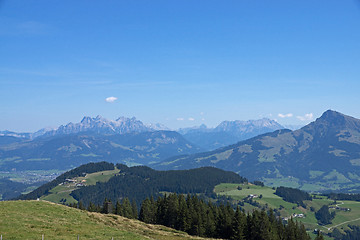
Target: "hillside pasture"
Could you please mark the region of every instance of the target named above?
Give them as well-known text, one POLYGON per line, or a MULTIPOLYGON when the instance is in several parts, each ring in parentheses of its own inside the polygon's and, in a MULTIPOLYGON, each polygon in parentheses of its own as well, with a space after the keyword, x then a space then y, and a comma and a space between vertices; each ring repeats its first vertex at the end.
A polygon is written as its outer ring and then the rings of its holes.
MULTIPOLYGON (((296 204, 284 201, 282 198, 274 194, 275 190, 270 187, 264 186, 264 187, 251 184, 231 184, 225 183, 216 186, 214 190, 216 194, 230 197, 236 201, 243 201, 251 194, 258 197, 251 199, 255 202, 259 203, 261 208, 271 208, 276 210, 282 218, 287 218, 293 216, 293 214, 304 214, 303 218, 296 217, 296 220, 303 223, 310 232, 316 229, 320 229, 326 233, 331 232, 334 228, 338 228, 342 232, 348 229, 348 224, 353 225, 360 225, 360 202, 352 201, 337 201, 336 204, 332 200, 320 195, 313 194, 313 200, 305 200, 304 203, 306 207, 304 208, 296 204), (341 208, 349 208, 351 211, 346 211, 338 209, 330 209, 331 212, 335 211, 336 215, 331 224, 324 226, 318 225, 317 220, 314 213, 319 210, 323 205, 327 205, 335 207, 337 206, 341 208)), ((245 201, 242 207, 245 211, 253 212, 251 211, 258 208, 254 206, 245 201)))
POLYGON ((73 191, 79 188, 80 187, 76 185, 78 184, 84 184, 85 186, 94 185, 98 182, 106 182, 112 177, 119 173, 119 169, 115 168, 116 169, 112 170, 97 172, 89 174, 87 174, 83 177, 78 177, 71 179, 75 182, 68 182, 57 186, 50 190, 48 195, 41 197, 41 200, 45 200, 50 201, 56 203, 61 203, 61 199, 66 204, 73 203, 77 203, 77 200, 75 199, 70 195, 72 191, 73 191))
POLYGON ((202 239, 190 236, 185 233, 169 228, 163 226, 146 224, 137 220, 128 219, 117 215, 93 213, 56 204, 44 201, 5 201, 0 203, 0 233, 4 239, 22 240, 25 239, 42 239, 43 234, 45 239, 71 240, 76 239, 78 235, 80 239, 112 239, 116 240, 121 239, 168 239, 172 240, 183 239, 202 239))

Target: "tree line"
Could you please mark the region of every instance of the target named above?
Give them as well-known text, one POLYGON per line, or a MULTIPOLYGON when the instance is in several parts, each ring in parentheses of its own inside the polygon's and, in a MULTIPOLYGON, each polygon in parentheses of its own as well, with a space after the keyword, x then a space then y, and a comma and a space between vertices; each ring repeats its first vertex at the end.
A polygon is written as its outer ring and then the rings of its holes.
POLYGON ((336 200, 345 200, 356 201, 360 201, 360 194, 350 193, 330 193, 328 194, 324 194, 325 197, 326 195, 329 199, 336 200))
MULTIPOLYGON (((118 201, 114 204, 109 200, 105 200, 102 205, 95 205, 91 202, 86 210, 107 213, 114 213, 126 217, 140 220, 146 223, 163 225, 189 233, 191 235, 206 237, 239 240, 243 239, 270 240, 311 240, 302 224, 290 219, 286 225, 280 218, 276 217, 271 209, 269 211, 261 210, 255 210, 251 213, 246 213, 237 206, 236 210, 228 203, 222 203, 218 205, 206 201, 200 198, 196 195, 186 195, 173 193, 169 195, 158 196, 155 201, 153 197, 147 198, 141 203, 140 211, 138 212, 135 201, 130 202, 128 198, 118 201)), ((71 206, 85 209, 83 204, 80 202, 71 206)))
POLYGON ((302 191, 298 189, 286 187, 281 186, 276 188, 275 194, 283 198, 283 200, 289 202, 298 204, 305 207, 305 204, 302 202, 305 200, 312 200, 312 198, 308 192, 302 191))

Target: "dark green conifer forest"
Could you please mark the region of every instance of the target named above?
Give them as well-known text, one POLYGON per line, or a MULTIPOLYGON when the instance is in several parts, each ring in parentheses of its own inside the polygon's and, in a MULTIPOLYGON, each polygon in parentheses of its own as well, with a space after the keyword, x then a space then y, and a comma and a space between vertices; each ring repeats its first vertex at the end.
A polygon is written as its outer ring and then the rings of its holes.
POLYGON ((82 201, 87 205, 91 202, 97 204, 102 203, 105 196, 111 199, 120 199, 127 198, 135 200, 138 207, 145 198, 151 196, 157 197, 162 192, 191 193, 199 193, 207 195, 214 195, 213 190, 216 185, 223 182, 230 183, 242 183, 247 182, 247 179, 242 177, 235 173, 226 171, 211 167, 205 167, 187 170, 161 171, 157 171, 145 166, 127 167, 126 165, 118 164, 115 166, 121 171, 118 175, 113 177, 107 182, 101 183, 91 186, 83 187, 72 192, 71 195, 77 200, 82 201))
MULTIPOLYGON (((110 200, 106 199, 102 206, 90 203, 88 207, 88 211, 96 211, 104 213, 114 213, 128 218, 137 219, 146 223, 153 224, 159 224, 189 233, 191 235, 206 237, 236 240, 248 239, 255 240, 309 240, 311 239, 307 233, 304 226, 291 218, 286 225, 281 219, 276 217, 272 210, 266 212, 265 210, 255 210, 251 213, 246 213, 237 207, 235 211, 229 203, 217 205, 210 202, 206 202, 196 195, 173 194, 160 196, 155 200, 151 197, 144 200, 141 205, 139 214, 135 203, 126 198, 113 205, 110 200), (108 208, 112 205, 112 209, 108 208)), ((71 207, 81 207, 75 204, 71 207)))

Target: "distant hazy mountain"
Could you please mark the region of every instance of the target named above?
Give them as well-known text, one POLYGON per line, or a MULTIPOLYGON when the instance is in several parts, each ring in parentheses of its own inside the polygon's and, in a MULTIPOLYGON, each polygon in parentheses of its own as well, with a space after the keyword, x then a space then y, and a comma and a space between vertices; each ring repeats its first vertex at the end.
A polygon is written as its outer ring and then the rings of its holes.
POLYGON ((179 131, 176 131, 183 135, 190 133, 199 132, 209 132, 213 131, 213 128, 209 128, 204 124, 203 124, 199 126, 190 127, 186 128, 181 128, 177 130, 179 131))
POLYGON ((51 131, 46 132, 43 136, 51 136, 67 134, 73 134, 81 132, 91 132, 105 134, 115 134, 136 133, 152 131, 154 130, 146 126, 140 121, 135 118, 136 117, 131 118, 121 117, 114 121, 106 119, 100 116, 98 116, 94 118, 88 117, 84 117, 81 122, 77 123, 69 123, 66 125, 61 125, 58 129, 51 131))
MULTIPOLYGON (((54 128, 49 127, 41 129, 34 133, 19 133, 7 131, 0 131, 0 137, 13 137, 0 139, 0 145, 3 141, 4 144, 14 142, 18 142, 27 139, 34 139, 38 137, 45 137, 72 134, 76 134, 82 132, 90 132, 100 134, 118 134, 135 133, 159 131, 169 131, 170 129, 164 125, 159 123, 145 125, 144 123, 134 117, 132 118, 120 117, 114 121, 98 116, 94 118, 86 116, 78 123, 71 123, 54 128)), ((239 121, 225 121, 215 128, 209 128, 204 124, 198 127, 195 127, 179 129, 178 132, 191 142, 207 150, 215 149, 219 147, 226 146, 251 137, 264 133, 284 128, 279 124, 272 120, 263 118, 259 120, 239 121)))
POLYGON ((280 129, 281 129, 285 128, 278 123, 276 121, 265 118, 262 119, 257 120, 239 121, 240 120, 232 121, 225 121, 219 124, 214 130, 216 132, 227 132, 232 133, 232 134, 241 138, 247 138, 255 136, 261 134, 265 132, 268 132, 280 129))
POLYGON ((286 130, 279 130, 252 138, 227 147, 222 148, 209 152, 173 158, 153 167, 160 169, 186 169, 204 166, 211 166, 234 171, 250 179, 262 179, 269 184, 294 186, 307 190, 319 191, 330 189, 334 190, 341 189, 360 191, 360 120, 334 111, 328 110, 317 120, 296 131, 286 130))
POLYGON ((172 129, 170 129, 166 126, 162 124, 158 123, 152 124, 154 123, 149 123, 151 124, 148 124, 145 126, 152 130, 157 131, 163 130, 165 131, 169 131, 172 129))
POLYGON ((59 128, 49 127, 45 127, 47 128, 43 128, 33 133, 31 133, 31 139, 33 139, 44 135, 48 132, 56 131, 59 128))
POLYGON ((204 124, 198 127, 179 129, 179 131, 186 139, 203 148, 208 150, 212 150, 221 147, 229 145, 261 134, 274 131, 280 129, 285 128, 275 121, 265 118, 259 120, 239 121, 240 120, 232 121, 224 121, 214 128, 207 128, 204 124))
POLYGON ((303 127, 305 126, 303 125, 292 125, 286 124, 288 125, 282 125, 287 129, 289 129, 294 131, 302 128, 303 127))
POLYGON ((75 167, 85 163, 105 160, 115 163, 124 163, 130 165, 148 164, 161 161, 172 156, 199 152, 201 149, 193 145, 176 132, 168 131, 156 131, 154 132, 149 132, 118 134, 108 135, 98 134, 91 132, 83 132, 76 134, 58 135, 53 137, 41 138, 37 138, 31 141, 19 142, 0 146, 0 161, 1 169, 5 171, 14 169, 19 170, 38 170, 61 169, 67 169, 75 167))
MULTIPOLYGON (((24 140, 32 139, 43 135, 50 131, 53 131, 57 129, 48 127, 47 128, 43 128, 33 133, 20 133, 4 130, 6 131, 0 131, 0 138, 8 137, 9 139, 12 138, 17 139, 14 141, 18 142, 24 140)), ((12 143, 10 142, 12 141, 8 142, 7 143, 12 143)), ((5 143, 7 142, 3 142, 5 143)))
MULTIPOLYGON (((8 131, 0 131, 0 137, 8 137, 19 138, 15 141, 20 141, 19 139, 34 139, 38 137, 45 137, 68 134, 74 134, 82 132, 90 132, 102 134, 116 134, 135 133, 156 131, 163 130, 171 130, 164 125, 158 123, 145 125, 134 117, 132 118, 120 117, 114 121, 106 119, 100 116, 93 118, 85 116, 79 123, 73 123, 71 122, 65 125, 62 125, 56 128, 52 127, 43 128, 33 133, 19 133, 8 131)), ((13 142, 10 138, 8 138, 10 142, 7 143, 13 142)), ((1 138, 0 143, 1 145, 1 138)))

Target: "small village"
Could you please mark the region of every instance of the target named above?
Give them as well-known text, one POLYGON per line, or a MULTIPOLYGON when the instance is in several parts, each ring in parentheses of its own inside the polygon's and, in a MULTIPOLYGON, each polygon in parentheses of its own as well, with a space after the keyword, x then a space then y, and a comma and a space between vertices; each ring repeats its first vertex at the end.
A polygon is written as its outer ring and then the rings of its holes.
POLYGON ((66 180, 58 185, 61 186, 65 186, 74 187, 72 186, 79 187, 83 187, 87 185, 85 185, 86 181, 85 179, 81 180, 73 179, 64 179, 66 180))

